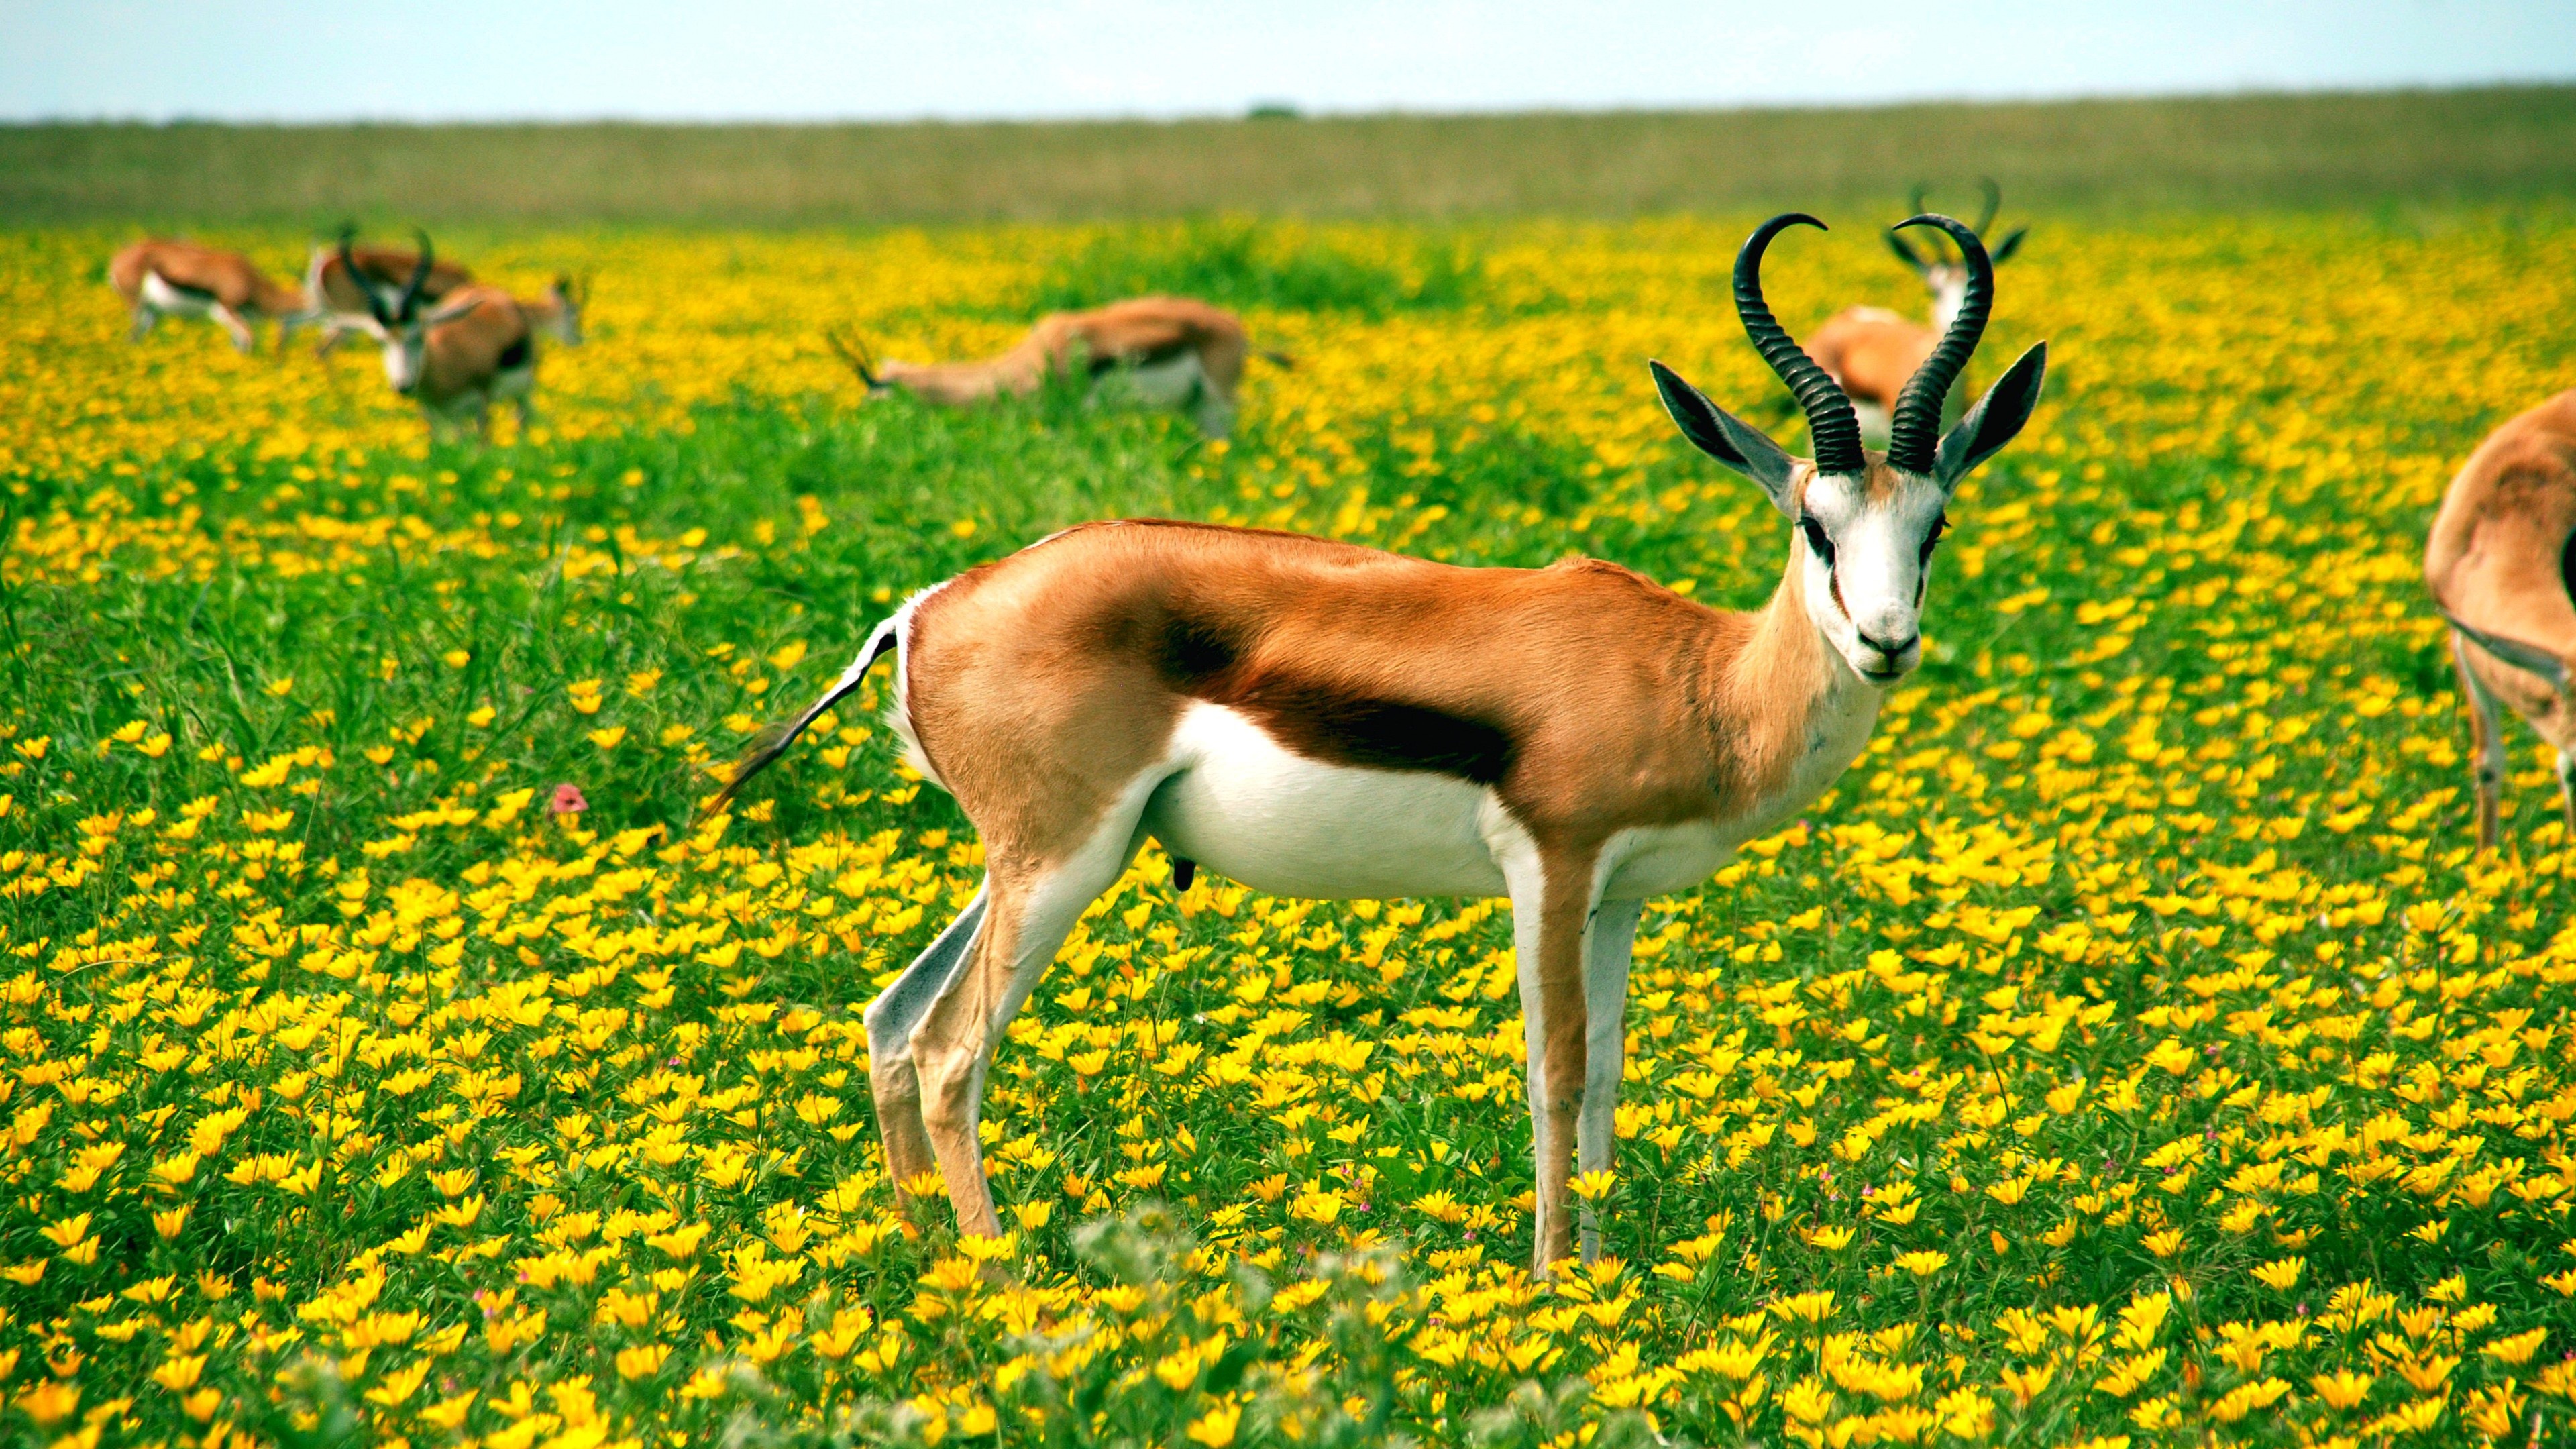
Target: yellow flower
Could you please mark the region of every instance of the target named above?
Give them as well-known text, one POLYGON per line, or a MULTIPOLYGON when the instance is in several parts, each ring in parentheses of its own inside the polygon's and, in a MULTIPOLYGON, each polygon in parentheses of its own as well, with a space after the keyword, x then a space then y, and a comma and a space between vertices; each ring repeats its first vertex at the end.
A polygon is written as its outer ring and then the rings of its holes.
POLYGON ((1242 1412, 1241 1404, 1229 1399, 1215 1404, 1203 1415, 1191 1421, 1185 1428, 1186 1436, 1193 1442, 1215 1449, 1223 1449, 1234 1441, 1242 1412))
POLYGON ((2290 1257, 2263 1264, 2251 1270, 2253 1276, 2264 1285, 2277 1291, 2286 1292, 2297 1283, 2303 1272, 2305 1261, 2303 1257, 2290 1257))
POLYGON ((645 1378, 658 1373, 672 1352, 670 1345, 659 1343, 626 1348, 618 1352, 615 1358, 615 1366, 621 1378, 631 1380, 645 1378))

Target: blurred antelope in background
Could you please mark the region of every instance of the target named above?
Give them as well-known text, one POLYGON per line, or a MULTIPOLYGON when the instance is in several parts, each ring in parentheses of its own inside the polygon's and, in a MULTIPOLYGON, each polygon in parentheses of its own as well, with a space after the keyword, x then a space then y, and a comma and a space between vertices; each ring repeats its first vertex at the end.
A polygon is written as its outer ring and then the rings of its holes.
MULTIPOLYGON (((1227 437, 1236 413, 1236 390, 1251 348, 1243 325, 1233 313, 1189 297, 1147 297, 1119 301, 1091 311, 1048 313, 1021 341, 1000 355, 979 361, 938 363, 874 362, 855 339, 827 333, 827 339, 874 397, 900 389, 933 404, 958 405, 1036 393, 1048 376, 1082 376, 1097 384, 1117 378, 1139 403, 1188 411, 1209 437, 1227 437)), ((1264 349, 1260 355, 1281 366, 1293 366, 1292 358, 1264 349)))
POLYGON ((341 273, 355 279, 366 310, 341 325, 369 334, 382 345, 385 374, 397 393, 419 402, 434 428, 466 426, 479 436, 487 429, 489 408, 497 401, 515 405, 522 428, 531 424, 536 353, 529 321, 505 291, 476 283, 458 287, 433 309, 423 311, 427 285, 435 266, 433 250, 425 233, 411 274, 398 290, 378 283, 342 241, 341 273))
POLYGON ((1885 693, 1917 667, 1928 570, 1958 483, 2017 434, 2039 399, 2046 345, 2035 346, 1945 435, 1937 410, 1987 324, 1993 273, 1973 232, 1946 217, 1912 217, 1958 238, 1970 277, 1958 318, 1898 404, 1889 451, 1865 454, 1849 400, 1776 322, 1759 289, 1762 254, 1779 230, 1815 220, 1788 214, 1753 232, 1735 263, 1735 302, 1749 338, 1807 412, 1815 457, 1798 459, 1655 364, 1664 405, 1692 444, 1756 482, 1793 526, 1783 576, 1765 609, 1716 612, 1613 564, 1573 558, 1542 569, 1457 567, 1294 534, 1149 520, 1081 525, 915 595, 879 626, 823 697, 745 757, 713 804, 717 811, 890 652, 895 658, 890 722, 923 774, 953 794, 984 840, 988 875, 962 913, 866 1010, 871 1083, 890 1176, 906 1196, 942 1179, 962 1233, 1000 1233, 980 1150, 980 1103, 993 1052, 1073 926, 1154 836, 1186 881, 1198 862, 1265 893, 1307 897, 1508 896, 1512 904, 1536 1161, 1534 1263, 1542 1274, 1574 1248, 1569 1171, 1611 1168, 1632 939, 1645 899, 1696 886, 1748 840, 1794 818, 1865 748, 1885 693))
POLYGON ((150 332, 162 316, 205 317, 222 326, 239 350, 250 353, 257 343, 253 323, 265 317, 278 321, 281 347, 296 326, 318 317, 301 294, 268 278, 240 253, 180 241, 155 239, 134 243, 115 253, 108 267, 108 280, 132 310, 131 338, 138 341, 150 332))
POLYGON ((577 347, 583 343, 582 317, 589 293, 588 280, 578 280, 568 275, 558 275, 542 297, 512 299, 531 326, 564 347, 577 347))
POLYGON ((2508 421, 2481 443, 2452 481, 2428 537, 2424 572, 2437 609, 2451 626, 2451 654, 2470 709, 2479 844, 2491 848, 2497 840, 2501 785, 2507 762, 2499 704, 2508 705, 2557 751, 2556 766, 2568 828, 2576 833, 2576 708, 2571 708, 2569 677, 2576 660, 2576 390, 2569 390, 2508 421))
MULTIPOLYGON (((355 226, 343 226, 336 247, 313 247, 303 282, 306 303, 313 315, 322 319, 323 335, 318 350, 325 355, 335 348, 345 332, 369 330, 364 321, 372 316, 370 297, 390 289, 407 289, 430 249, 425 233, 415 232, 420 244, 418 250, 354 244, 355 226)), ((430 258, 426 274, 419 279, 418 298, 435 304, 473 281, 471 271, 458 263, 430 258)))
MULTIPOLYGON (((1916 374, 1958 315, 1969 277, 1964 261, 1951 262, 1933 245, 1928 254, 1916 250, 1896 227, 1884 233, 1891 249, 1919 276, 1932 298, 1928 327, 1881 307, 1853 306, 1832 317, 1815 335, 1808 350, 1853 400, 1867 441, 1884 442, 1899 391, 1916 374)), ((2000 208, 2000 189, 1990 178, 1981 182, 1986 204, 1972 230, 1982 241, 2000 208)), ((1989 263, 1999 266, 2016 253, 2029 228, 2020 226, 1990 248, 1989 263)), ((1910 212, 1921 214, 1927 188, 1917 185, 1910 194, 1910 212)))

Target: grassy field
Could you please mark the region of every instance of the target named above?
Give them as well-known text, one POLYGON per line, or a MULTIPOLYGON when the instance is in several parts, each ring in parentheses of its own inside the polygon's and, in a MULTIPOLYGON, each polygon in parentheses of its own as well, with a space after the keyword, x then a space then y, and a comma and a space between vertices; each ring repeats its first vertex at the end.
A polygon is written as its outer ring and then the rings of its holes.
MULTIPOLYGON (((0 1416, 31 1444, 596 1444, 1576 1442, 2261 1444, 2562 1439, 2576 1410, 2571 871, 2544 757, 2517 735, 2504 854, 2471 856, 2462 725, 2415 560, 2446 473, 2484 431, 2570 376, 2570 224, 2498 212, 2419 230, 2340 218, 2049 224, 2009 269, 1981 373, 2043 336, 2058 362, 2034 429, 1964 490, 1931 587, 1929 660, 1835 792, 1696 891, 1652 902, 1641 935, 1606 1262, 1549 1286, 1528 1278, 1530 1173, 1507 913, 1494 903, 1269 901, 1219 879, 1181 895, 1154 851, 1087 922, 1002 1049, 984 1128, 1011 1237, 971 1241, 899 1220, 870 1119, 858 1008, 969 895, 980 857, 951 804, 895 764, 869 698, 809 738, 727 818, 692 818, 750 732, 813 695, 899 595, 1084 517, 1150 512, 1306 529, 1477 564, 1608 556, 1715 605, 1758 604, 1787 547, 1769 505, 1673 438, 1643 370, 1654 354, 1753 414, 1786 410, 1720 301, 1744 220, 1487 226, 1125 225, 851 237, 528 232, 470 257, 505 281, 581 265, 602 275, 587 347, 545 355, 542 427, 486 447, 430 444, 366 357, 244 356, 183 325, 131 347, 97 271, 114 227, 0 238, 0 1186, 0 1416), (848 319, 894 356, 992 347, 1035 302, 1131 283, 1185 285, 1246 304, 1256 336, 1304 365, 1254 371, 1235 443, 1062 395, 967 414, 857 401, 814 329, 848 319)), ((1851 299, 1918 305, 1871 235, 1855 225, 1781 244, 1773 299, 1795 324, 1851 299)), ((282 258, 303 240, 285 228, 229 235, 282 258)))
POLYGON ((17 226, 110 222, 184 226, 265 221, 326 230, 352 214, 380 222, 504 225, 674 224, 723 228, 1103 219, 1235 213, 1331 218, 1611 217, 1860 203, 1889 206, 1917 179, 1960 188, 1989 173, 2021 204, 2112 219, 2146 209, 2445 207, 2568 196, 2576 187, 2576 87, 2521 87, 2469 91, 1771 111, 1029 125, 274 127, 0 126, 0 217, 17 226))

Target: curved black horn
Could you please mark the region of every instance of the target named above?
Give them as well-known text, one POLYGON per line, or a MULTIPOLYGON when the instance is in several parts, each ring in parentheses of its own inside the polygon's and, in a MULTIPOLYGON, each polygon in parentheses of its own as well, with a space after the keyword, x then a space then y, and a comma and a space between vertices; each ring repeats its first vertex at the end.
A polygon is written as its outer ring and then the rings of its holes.
POLYGON ((1999 212, 2000 206, 2000 187, 1991 177, 1980 178, 1980 186, 1984 196, 1983 210, 1974 230, 1981 239, 1988 234, 1999 212))
POLYGON ((387 317, 381 296, 372 278, 366 274, 352 254, 351 241, 355 230, 354 225, 344 227, 338 241, 338 257, 345 277, 359 290, 371 316, 381 324, 389 324, 392 319, 387 317))
POLYGON ((1976 232, 1952 217, 1923 213, 1898 224, 1898 229, 1932 225, 1949 235, 1961 251, 1967 277, 1958 313, 1938 345, 1906 384, 1893 408, 1887 457, 1891 465, 1915 474, 1931 472, 1939 442, 1943 408, 1948 392, 1978 344, 1991 311, 1994 273, 1990 258, 1976 232))
POLYGON ((1733 281, 1737 311, 1747 334, 1770 367, 1795 394, 1808 419, 1816 468, 1822 473, 1847 475, 1861 472, 1866 467, 1857 419, 1849 398, 1833 380, 1784 330, 1765 304, 1758 274, 1765 248, 1777 233, 1797 224, 1826 229, 1824 222, 1804 213, 1779 215, 1761 225, 1744 243, 1735 265, 1733 281))
POLYGON ((875 372, 873 357, 861 339, 852 330, 826 328, 823 334, 827 344, 861 380, 864 386, 872 391, 882 388, 884 384, 875 372))
POLYGON ((398 318, 407 319, 414 314, 423 291, 431 275, 434 262, 434 253, 430 239, 426 231, 415 227, 415 236, 419 245, 419 252, 413 271, 402 292, 396 314, 398 318))

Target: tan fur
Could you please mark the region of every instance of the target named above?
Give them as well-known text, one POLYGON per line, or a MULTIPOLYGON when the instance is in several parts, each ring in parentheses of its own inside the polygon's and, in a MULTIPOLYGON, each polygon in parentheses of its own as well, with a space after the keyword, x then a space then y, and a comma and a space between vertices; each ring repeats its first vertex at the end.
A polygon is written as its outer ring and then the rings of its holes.
POLYGON ((1809 354, 1831 375, 1853 401, 1892 410, 1903 388, 1939 344, 1939 332, 1880 307, 1854 306, 1835 315, 1804 343, 1809 354))
POLYGON ((142 326, 144 278, 155 274, 174 286, 210 294, 219 308, 215 318, 246 351, 250 346, 249 323, 262 317, 279 319, 283 327, 305 310, 304 298, 295 290, 272 281, 241 253, 179 241, 154 239, 131 244, 114 254, 109 265, 110 284, 138 313, 138 332, 142 326))
MULTIPOLYGON (((2576 532, 2576 390, 2570 390, 2508 421, 2482 442, 2451 482, 2426 543, 2425 576, 2436 604, 2453 619, 2482 633, 2540 648, 2576 672, 2576 608, 2560 563, 2572 532, 2576 532)), ((2506 662, 2454 632, 2454 661, 2468 698, 2475 740, 2480 842, 2492 846, 2496 837, 2504 748, 2489 700, 2508 705, 2561 753, 2562 784, 2568 779, 2567 759, 2576 753, 2576 719, 2567 692, 2537 674, 2506 662)), ((2571 829, 2576 829, 2576 790, 2562 797, 2571 829)))
MULTIPOLYGON (((307 292, 313 304, 337 313, 366 314, 369 306, 358 284, 350 278, 335 248, 317 248, 307 275, 307 292)), ((362 272, 384 287, 398 289, 407 284, 418 262, 418 252, 402 248, 356 245, 350 249, 362 272)), ((473 281, 470 269, 447 259, 435 259, 420 292, 423 302, 439 302, 473 281)))
POLYGON ((1612 564, 1581 560, 1537 570, 1460 568, 1299 536, 1161 522, 1090 525, 960 577, 923 600, 911 623, 905 710, 928 761, 970 817, 985 845, 990 899, 983 937, 915 1032, 912 1070, 888 1061, 877 1082, 878 1114, 897 1182, 937 1167, 966 1233, 999 1232, 972 1123, 980 1062, 1004 1020, 1020 945, 1013 933, 1028 895, 1093 837, 1122 789, 1161 759, 1189 696, 1155 662, 1176 621, 1215 621, 1246 645, 1234 668, 1253 687, 1400 703, 1495 724, 1517 744, 1496 793, 1541 852, 1546 884, 1538 931, 1545 1024, 1538 1262, 1568 1255, 1567 1165, 1587 1050, 1581 951, 1595 863, 1612 835, 1639 826, 1746 819, 1782 789, 1807 748, 1809 711, 1828 689, 1826 650, 1807 615, 1795 556, 1769 606, 1753 615, 1713 612, 1612 564))
MULTIPOLYGON (((535 361, 529 324, 515 300, 498 287, 470 285, 452 293, 440 304, 444 308, 474 303, 472 310, 428 329, 424 374, 413 395, 435 419, 464 424, 479 433, 485 429, 506 354, 517 344, 530 344, 525 366, 532 371, 535 361)), ((523 394, 516 398, 523 427, 529 422, 529 410, 523 394)))

